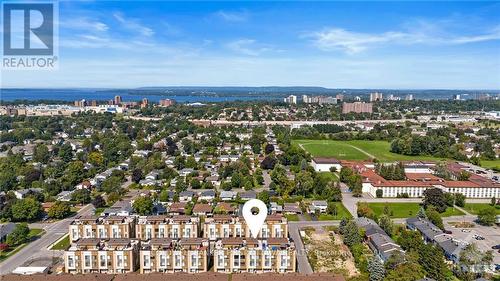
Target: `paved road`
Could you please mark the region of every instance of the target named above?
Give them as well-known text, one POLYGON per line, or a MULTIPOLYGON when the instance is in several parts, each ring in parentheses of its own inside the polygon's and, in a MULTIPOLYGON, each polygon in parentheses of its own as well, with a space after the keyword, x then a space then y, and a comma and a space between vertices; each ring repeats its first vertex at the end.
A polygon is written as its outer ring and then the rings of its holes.
POLYGON ((301 228, 308 227, 312 227, 331 226, 333 225, 338 226, 340 221, 299 221, 297 222, 289 222, 289 235, 293 240, 295 244, 296 250, 297 262, 298 272, 305 274, 312 274, 313 271, 308 261, 306 251, 299 232, 301 228))
MULTIPOLYGON (((62 251, 58 251, 48 250, 48 247, 68 232, 69 225, 73 218, 68 218, 57 222, 44 224, 40 223, 29 225, 32 227, 40 227, 45 230, 45 234, 38 239, 29 244, 12 256, 0 263, 0 274, 6 274, 10 273, 16 268, 28 262, 39 259, 50 259, 53 257, 57 257, 62 256, 62 251)), ((90 204, 85 206, 78 211, 78 215, 92 215, 94 210, 93 206, 90 204)))

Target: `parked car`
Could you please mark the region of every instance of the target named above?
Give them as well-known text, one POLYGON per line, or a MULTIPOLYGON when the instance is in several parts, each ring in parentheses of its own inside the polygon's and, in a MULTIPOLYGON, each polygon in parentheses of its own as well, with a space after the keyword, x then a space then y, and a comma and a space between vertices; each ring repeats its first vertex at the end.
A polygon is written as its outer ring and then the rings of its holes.
POLYGON ((500 249, 500 244, 498 244, 493 246, 492 245, 492 249, 500 249))
POLYGON ((444 233, 448 234, 452 234, 452 231, 448 230, 444 230, 444 233))

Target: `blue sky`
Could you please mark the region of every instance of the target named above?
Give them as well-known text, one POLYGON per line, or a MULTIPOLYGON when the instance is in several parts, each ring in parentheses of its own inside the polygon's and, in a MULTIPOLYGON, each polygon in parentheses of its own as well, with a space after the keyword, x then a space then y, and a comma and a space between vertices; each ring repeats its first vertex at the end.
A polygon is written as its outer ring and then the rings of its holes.
POLYGON ((2 71, 2 87, 118 87, 163 86, 320 86, 336 88, 461 89, 500 89, 500 2, 451 2, 447 1, 433 2, 235 2, 185 2, 61 1, 59 5, 59 69, 55 71, 2 71))

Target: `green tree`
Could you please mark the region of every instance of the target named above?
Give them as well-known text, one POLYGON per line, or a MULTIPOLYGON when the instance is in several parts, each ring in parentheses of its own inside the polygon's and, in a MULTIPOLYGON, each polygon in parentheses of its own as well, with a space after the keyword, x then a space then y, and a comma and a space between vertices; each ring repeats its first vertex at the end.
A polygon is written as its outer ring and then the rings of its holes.
POLYGON ((460 207, 465 207, 465 195, 464 195, 460 193, 455 193, 455 204, 460 207))
POLYGON ((356 244, 361 243, 362 239, 362 237, 359 229, 354 221, 349 221, 344 228, 343 234, 344 238, 344 242, 347 246, 351 247, 356 244))
POLYGON ((475 243, 470 243, 460 252, 460 256, 458 265, 456 269, 458 272, 458 276, 460 280, 469 281, 475 280, 477 274, 482 276, 487 268, 493 263, 493 254, 491 250, 486 252, 480 251, 475 243))
POLYGON ((426 210, 422 207, 421 206, 417 214, 417 217, 422 219, 426 219, 427 217, 425 211, 426 210))
POLYGON ((140 215, 148 215, 152 214, 153 210, 153 202, 150 197, 144 196, 142 196, 134 200, 133 207, 134 211, 140 215))
POLYGON ((71 213, 71 207, 69 203, 68 202, 60 201, 56 201, 53 206, 50 207, 47 213, 47 214, 50 218, 61 219, 66 217, 70 215, 71 213))
POLYGON ((74 201, 79 204, 87 204, 91 202, 91 198, 90 193, 91 192, 86 189, 81 189, 74 191, 72 194, 71 200, 74 201))
POLYGON ((72 160, 73 156, 72 148, 70 144, 66 142, 60 148, 58 154, 58 156, 62 158, 64 162, 68 162, 72 160))
POLYGON ((440 214, 436 210, 434 207, 435 206, 429 206, 426 211, 426 215, 429 221, 430 221, 435 225, 441 229, 444 229, 444 225, 440 214))
POLYGON ((436 280, 449 280, 451 273, 446 264, 444 258, 442 251, 433 244, 424 244, 419 247, 418 251, 419 255, 419 264, 423 266, 427 276, 436 280))
POLYGON ((50 153, 47 146, 43 144, 39 144, 35 146, 33 154, 33 160, 37 162, 44 163, 44 164, 48 163, 48 162, 50 158, 50 153))
POLYGON ((38 218, 42 210, 41 204, 32 197, 28 197, 24 199, 17 200, 13 203, 11 207, 11 211, 12 217, 14 221, 32 221, 38 218))
POLYGON ((257 195, 257 199, 258 199, 264 202, 265 204, 269 204, 270 202, 270 196, 268 191, 264 190, 264 191, 258 193, 257 195))
POLYGON ((386 235, 392 236, 393 232, 394 226, 392 221, 388 215, 381 215, 379 219, 379 226, 388 234, 386 235))
POLYGON ((484 209, 479 210, 477 218, 478 218, 478 222, 483 225, 490 226, 494 224, 496 219, 496 211, 494 207, 489 207, 489 206, 486 208, 482 208, 484 209))
POLYGON ((372 281, 380 281, 384 279, 385 275, 385 271, 384 266, 380 260, 376 257, 375 256, 368 260, 368 262, 369 280, 372 281))
POLYGON ((7 234, 6 243, 11 247, 22 244, 28 241, 29 237, 29 233, 30 231, 28 226, 27 223, 19 223, 21 224, 17 224, 13 231, 8 235, 7 234))
POLYGON ((442 212, 446 211, 447 205, 444 194, 442 190, 438 188, 429 188, 431 189, 426 189, 424 192, 424 197, 423 201, 424 207, 426 210, 429 205, 433 205, 439 213, 444 213, 442 212))
POLYGON ((161 191, 158 199, 159 199, 160 202, 168 202, 169 200, 169 195, 168 190, 165 189, 161 191))
POLYGON ((388 271, 387 275, 383 281, 412 281, 419 280, 425 277, 425 273, 420 264, 412 262, 408 262, 406 263, 400 264, 392 270, 388 271))
POLYGON ((99 167, 104 164, 104 159, 101 153, 97 151, 92 151, 94 152, 89 153, 88 158, 88 162, 97 167, 99 167))
POLYGON ((101 208, 105 206, 106 204, 106 203, 102 196, 100 195, 96 195, 92 200, 92 205, 96 208, 101 208))
POLYGON ((337 204, 334 202, 328 202, 327 209, 327 213, 332 215, 337 216, 338 212, 337 204))

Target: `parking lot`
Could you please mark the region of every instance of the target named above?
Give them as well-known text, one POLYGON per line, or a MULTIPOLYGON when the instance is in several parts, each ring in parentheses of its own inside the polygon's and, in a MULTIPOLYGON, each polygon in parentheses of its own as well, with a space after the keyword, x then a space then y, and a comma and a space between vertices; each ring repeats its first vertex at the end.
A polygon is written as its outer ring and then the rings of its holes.
MULTIPOLYGON (((483 251, 492 250, 492 246, 500 244, 500 227, 496 226, 488 227, 475 224, 475 226, 471 228, 455 228, 450 225, 449 224, 446 228, 452 231, 452 234, 456 239, 468 242, 470 243, 473 242, 477 245, 479 250, 483 251), (479 240, 475 238, 477 236, 484 237, 484 240, 479 240)), ((494 264, 500 264, 500 255, 499 250, 493 250, 494 260, 494 264)))

